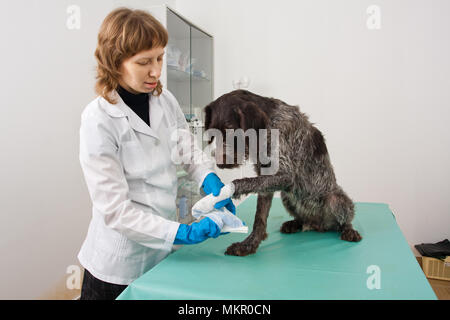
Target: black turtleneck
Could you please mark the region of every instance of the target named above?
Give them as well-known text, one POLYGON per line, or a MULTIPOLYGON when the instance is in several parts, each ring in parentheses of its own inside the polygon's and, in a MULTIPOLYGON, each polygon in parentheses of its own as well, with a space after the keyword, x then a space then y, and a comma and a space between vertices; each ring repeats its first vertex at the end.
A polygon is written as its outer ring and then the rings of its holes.
POLYGON ((125 103, 146 123, 150 126, 149 111, 149 93, 144 93, 134 94, 128 91, 119 85, 117 91, 120 96, 125 103))

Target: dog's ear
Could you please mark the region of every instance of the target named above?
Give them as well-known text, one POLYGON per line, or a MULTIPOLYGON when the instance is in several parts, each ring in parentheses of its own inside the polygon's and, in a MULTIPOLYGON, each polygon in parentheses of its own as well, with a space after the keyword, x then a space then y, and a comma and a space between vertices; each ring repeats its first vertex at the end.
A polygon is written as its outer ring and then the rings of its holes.
POLYGON ((210 128, 211 122, 211 107, 212 106, 208 105, 204 108, 205 116, 205 118, 204 129, 207 130, 210 128))
MULTIPOLYGON (((205 119, 204 127, 204 131, 207 132, 209 128, 210 129, 212 122, 212 110, 211 103, 204 108, 205 115, 204 119, 205 119)), ((208 135, 208 144, 212 143, 213 137, 209 136, 209 133, 208 135)))
POLYGON ((269 122, 269 119, 265 112, 260 108, 253 102, 246 102, 245 104, 239 105, 234 107, 234 111, 235 111, 239 118, 240 123, 240 127, 245 131, 248 129, 252 128, 256 130, 261 129, 266 129, 269 122))

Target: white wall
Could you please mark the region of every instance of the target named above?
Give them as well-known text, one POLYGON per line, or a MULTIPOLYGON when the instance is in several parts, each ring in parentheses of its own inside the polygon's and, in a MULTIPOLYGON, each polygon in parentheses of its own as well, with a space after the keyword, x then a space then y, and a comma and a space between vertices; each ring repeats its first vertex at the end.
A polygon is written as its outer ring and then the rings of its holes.
MULTIPOLYGON (((282 99, 291 104, 299 104, 324 133, 339 182, 356 201, 386 202, 390 204, 409 243, 438 241, 448 237, 449 215, 449 151, 450 133, 446 123, 449 119, 449 21, 450 3, 446 1, 376 1, 382 11, 382 29, 370 32, 366 27, 366 9, 373 1, 299 1, 235 0, 129 1, 45 0, 19 0, 0 3, 0 20, 2 71, 0 75, 2 117, 0 117, 2 156, 0 160, 1 198, 3 207, 0 213, 0 299, 35 298, 64 275, 69 265, 78 264, 76 256, 87 231, 91 206, 78 161, 78 133, 81 110, 94 98, 95 66, 94 53, 98 29, 105 16, 115 7, 121 5, 136 7, 166 3, 215 36, 215 97, 232 90, 231 81, 243 75, 251 76, 250 91, 282 99), (67 7, 74 4, 81 8, 81 29, 67 30, 67 7)), ((226 182, 240 170, 231 173, 219 172, 226 182)))
POLYGON ((215 97, 233 90, 232 80, 247 74, 252 80, 249 90, 262 95, 279 98, 302 109, 324 134, 339 183, 356 202, 387 202, 395 214, 400 227, 411 246, 423 242, 438 242, 450 236, 450 149, 450 40, 450 2, 445 0, 388 0, 305 1, 233 0, 221 1, 199 0, 177 0, 176 7, 179 12, 215 36, 215 97), (369 30, 366 23, 369 17, 365 10, 371 5, 378 5, 381 10, 381 29, 369 30))

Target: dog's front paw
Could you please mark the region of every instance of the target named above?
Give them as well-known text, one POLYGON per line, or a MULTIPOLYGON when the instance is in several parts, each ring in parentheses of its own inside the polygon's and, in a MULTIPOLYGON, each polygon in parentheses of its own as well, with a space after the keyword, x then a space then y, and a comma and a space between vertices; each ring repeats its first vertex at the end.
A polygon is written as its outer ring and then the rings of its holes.
POLYGON ((243 256, 244 256, 255 253, 257 248, 253 245, 249 244, 244 241, 245 242, 241 242, 233 243, 232 245, 228 247, 225 253, 226 255, 243 256))

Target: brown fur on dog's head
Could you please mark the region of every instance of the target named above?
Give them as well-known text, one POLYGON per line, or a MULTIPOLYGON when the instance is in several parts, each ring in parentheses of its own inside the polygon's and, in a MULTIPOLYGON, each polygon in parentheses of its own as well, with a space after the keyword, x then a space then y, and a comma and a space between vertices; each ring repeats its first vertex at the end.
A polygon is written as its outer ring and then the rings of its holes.
MULTIPOLYGON (((241 129, 245 131, 249 129, 255 129, 257 133, 259 129, 267 129, 269 122, 269 115, 273 105, 271 99, 259 96, 248 91, 242 90, 236 90, 223 95, 205 107, 205 130, 212 129, 217 129, 222 133, 223 141, 225 147, 226 129, 241 129)), ((219 168, 234 168, 240 165, 237 160, 237 142, 235 137, 235 141, 234 164, 226 164, 226 154, 225 150, 216 150, 216 161, 219 168)), ((248 155, 248 139, 245 140, 246 158, 248 155)), ((212 143, 212 138, 210 138, 208 143, 212 143)))

